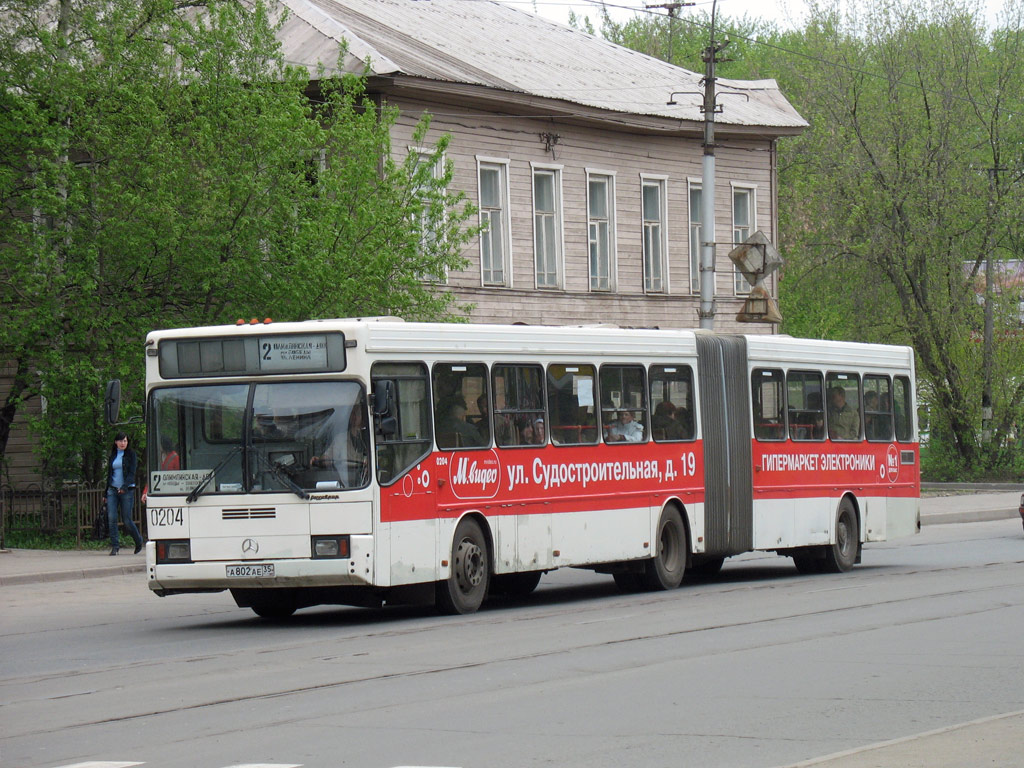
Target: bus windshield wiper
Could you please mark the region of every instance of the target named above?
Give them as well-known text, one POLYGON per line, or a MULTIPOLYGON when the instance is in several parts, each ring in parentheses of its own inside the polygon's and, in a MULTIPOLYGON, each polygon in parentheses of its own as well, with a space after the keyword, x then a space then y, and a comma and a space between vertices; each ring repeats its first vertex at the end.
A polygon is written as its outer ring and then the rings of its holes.
POLYGON ((285 472, 281 466, 272 462, 259 451, 254 449, 258 462, 260 462, 278 479, 282 481, 291 491, 301 498, 305 500, 309 498, 309 494, 302 488, 285 472))
POLYGON ((186 502, 190 504, 194 502, 203 491, 206 486, 219 470, 223 468, 231 458, 242 450, 243 445, 239 444, 230 450, 221 460, 193 489, 186 498, 186 502))

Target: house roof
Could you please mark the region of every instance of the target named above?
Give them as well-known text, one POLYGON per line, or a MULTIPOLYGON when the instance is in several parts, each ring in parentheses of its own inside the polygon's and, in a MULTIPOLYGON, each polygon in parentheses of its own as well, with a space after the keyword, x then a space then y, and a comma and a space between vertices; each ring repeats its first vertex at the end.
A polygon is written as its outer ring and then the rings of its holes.
MULTIPOLYGON (((490 0, 277 0, 289 13, 279 35, 287 61, 307 67, 313 74, 321 64, 329 73, 338 71, 338 47, 343 39, 348 46, 342 69, 360 73, 368 61, 370 76, 419 80, 424 84, 476 86, 503 92, 510 98, 537 98, 580 107, 591 115, 598 111, 626 116, 662 117, 673 122, 702 123, 700 75, 552 21, 490 0), (674 91, 677 105, 667 105, 674 91)), ((774 80, 742 81, 718 79, 720 112, 715 116, 716 125, 759 128, 761 133, 778 134, 799 132, 808 125, 783 96, 774 80)))

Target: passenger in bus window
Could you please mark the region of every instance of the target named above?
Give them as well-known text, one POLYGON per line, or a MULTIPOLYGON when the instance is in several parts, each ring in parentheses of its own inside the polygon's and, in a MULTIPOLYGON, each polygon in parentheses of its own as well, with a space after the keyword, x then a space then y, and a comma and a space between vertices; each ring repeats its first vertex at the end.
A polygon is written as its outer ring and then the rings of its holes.
POLYGON ((643 439, 643 426, 634 420, 632 412, 628 410, 618 412, 616 421, 610 425, 608 437, 608 442, 641 442, 643 439))
POLYGON ((830 406, 828 414, 829 420, 829 437, 833 439, 846 440, 857 440, 860 435, 860 419, 856 410, 848 405, 846 401, 846 392, 843 387, 836 385, 830 391, 830 406))
POLYGON ((438 445, 443 448, 466 447, 478 447, 483 446, 485 442, 479 430, 466 420, 467 409, 464 403, 457 400, 451 400, 444 410, 444 414, 438 424, 438 445))
POLYGON ((489 432, 489 408, 488 395, 485 393, 479 396, 476 401, 478 411, 478 415, 468 420, 483 434, 489 432))
POLYGON ((543 418, 536 418, 533 424, 533 435, 532 444, 543 445, 546 441, 545 423, 543 418))
POLYGON ((656 440, 681 440, 687 436, 683 424, 678 420, 679 410, 671 401, 666 400, 659 403, 655 408, 652 418, 652 427, 656 440))

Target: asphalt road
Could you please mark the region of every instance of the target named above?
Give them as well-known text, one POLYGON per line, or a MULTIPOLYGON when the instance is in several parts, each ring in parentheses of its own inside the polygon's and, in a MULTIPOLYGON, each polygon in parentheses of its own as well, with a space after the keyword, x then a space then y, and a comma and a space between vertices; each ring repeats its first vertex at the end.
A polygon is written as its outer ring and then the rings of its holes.
POLYGON ((395 766, 563 767, 684 766, 775 767, 808 761, 835 766, 900 765, 1019 765, 1024 705, 1024 538, 1019 520, 928 526, 915 538, 866 547, 863 564, 845 575, 798 576, 789 560, 756 553, 729 561, 718 579, 667 593, 621 595, 608 577, 573 570, 548 574, 533 598, 516 604, 496 602, 473 617, 439 617, 425 609, 311 608, 282 623, 266 623, 234 605, 227 595, 151 597, 141 575, 4 586, 0 598, 0 767, 51 768, 76 764, 204 768, 244 765, 389 768, 395 766))

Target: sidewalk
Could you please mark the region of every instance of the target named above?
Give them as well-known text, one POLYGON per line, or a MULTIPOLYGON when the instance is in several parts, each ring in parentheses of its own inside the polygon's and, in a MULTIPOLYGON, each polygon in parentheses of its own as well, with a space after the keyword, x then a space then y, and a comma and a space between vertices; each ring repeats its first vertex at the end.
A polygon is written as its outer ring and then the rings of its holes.
POLYGON ((1024 736, 1024 712, 1018 711, 954 725, 949 727, 792 764, 784 768, 888 768, 895 765, 904 768, 962 768, 966 766, 990 766, 1000 768, 1016 768, 1020 765, 1019 746, 1024 736))
MULTIPOLYGON (((110 557, 107 549, 82 551, 16 550, 0 551, 0 587, 24 584, 144 573, 145 569, 145 554, 132 555, 130 548, 124 548, 118 556, 110 557)), ((921 499, 921 511, 922 525, 987 521, 1017 518, 1022 489, 995 493, 963 493, 964 489, 953 487, 937 489, 931 485, 923 492, 928 494, 921 499), (945 493, 950 495, 930 495, 935 493, 945 493)))
POLYGON ((116 556, 108 556, 109 549, 95 550, 66 550, 62 551, 14 549, 0 551, 0 587, 40 582, 48 582, 143 573, 145 569, 145 554, 132 555, 131 547, 126 547, 116 556))

